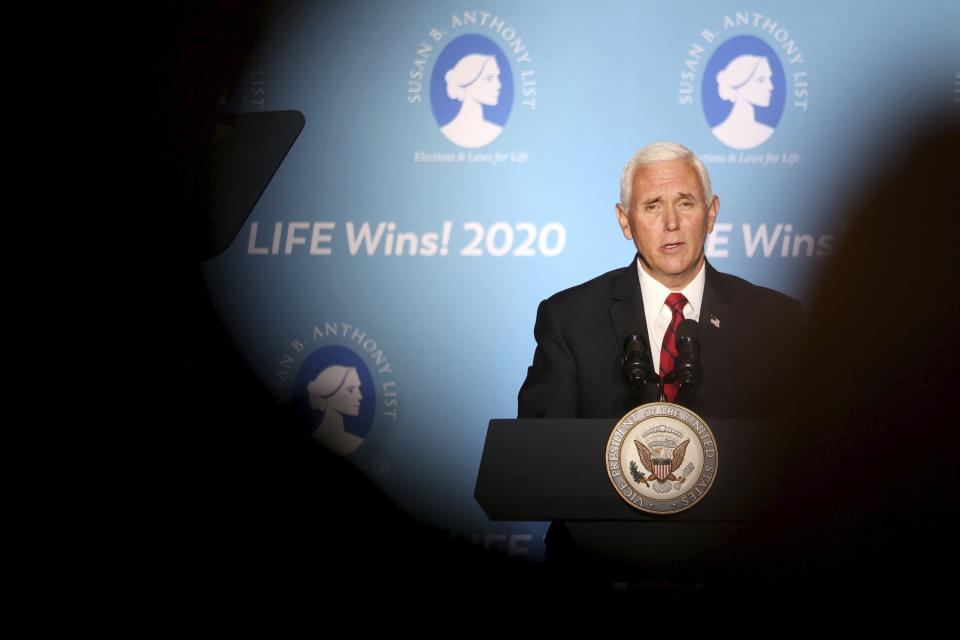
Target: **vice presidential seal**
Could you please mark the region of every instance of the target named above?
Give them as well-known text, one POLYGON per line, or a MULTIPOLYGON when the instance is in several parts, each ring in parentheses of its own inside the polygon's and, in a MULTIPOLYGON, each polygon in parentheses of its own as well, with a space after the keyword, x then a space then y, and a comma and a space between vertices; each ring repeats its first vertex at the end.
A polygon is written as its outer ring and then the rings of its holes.
POLYGON ((617 493, 634 508, 653 514, 668 514, 684 511, 700 501, 712 487, 718 468, 717 446, 712 432, 702 418, 685 407, 671 403, 659 402, 638 406, 621 418, 610 435, 605 452, 605 463, 609 477, 617 493))

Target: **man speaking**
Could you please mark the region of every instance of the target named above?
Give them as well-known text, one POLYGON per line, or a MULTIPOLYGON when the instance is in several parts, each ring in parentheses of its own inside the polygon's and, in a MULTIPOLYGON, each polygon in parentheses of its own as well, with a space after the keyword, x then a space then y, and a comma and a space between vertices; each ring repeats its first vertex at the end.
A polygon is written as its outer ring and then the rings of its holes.
POLYGON ((624 167, 616 216, 625 238, 633 241, 638 253, 629 265, 558 293, 540 303, 534 331, 538 347, 519 395, 519 418, 619 418, 638 405, 660 399, 655 381, 636 390, 622 370, 628 336, 636 335, 651 379, 667 378, 677 355, 676 332, 683 319, 696 320, 702 373, 695 387, 681 390, 677 384, 665 385, 665 399, 688 407, 706 418, 764 416, 784 407, 782 394, 775 392, 775 383, 789 374, 801 328, 800 302, 779 293, 717 271, 704 258, 705 237, 713 230, 720 206, 705 168, 693 152, 680 144, 657 142, 640 149, 624 167))
MULTIPOLYGON (((790 409, 792 402, 781 381, 791 378, 801 330, 800 302, 779 293, 717 271, 705 260, 704 245, 720 210, 705 167, 691 151, 680 144, 659 142, 644 147, 632 157, 623 170, 616 216, 625 239, 633 241, 638 253, 629 265, 553 295, 540 304, 534 330, 537 346, 519 397, 518 418, 619 418, 638 405, 659 400, 659 380, 670 382, 678 354, 677 334, 686 335, 683 357, 689 357, 689 345, 693 342, 697 373, 696 385, 665 384, 665 400, 688 407, 705 419, 770 417, 790 409), (639 364, 646 382, 633 383, 623 369, 627 356, 639 364)), ((546 563, 570 575, 584 569, 596 574, 598 558, 605 558, 617 574, 640 550, 644 569, 665 579, 690 580, 676 572, 677 565, 698 561, 690 555, 717 542, 714 532, 700 533, 708 538, 694 542, 692 529, 679 529, 662 522, 553 522, 546 538, 546 563)))

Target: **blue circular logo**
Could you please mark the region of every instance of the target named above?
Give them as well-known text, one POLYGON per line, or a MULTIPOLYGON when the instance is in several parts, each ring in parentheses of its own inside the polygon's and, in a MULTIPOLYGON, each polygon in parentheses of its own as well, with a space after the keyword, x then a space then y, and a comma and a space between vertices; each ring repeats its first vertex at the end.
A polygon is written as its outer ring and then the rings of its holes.
POLYGON ((432 112, 442 132, 452 143, 465 148, 484 147, 498 137, 506 123, 512 106, 514 90, 512 74, 507 58, 494 42, 480 35, 470 34, 453 39, 440 53, 432 72, 430 91, 432 112))
POLYGON ((363 359, 347 347, 331 345, 315 350, 303 363, 295 376, 291 397, 291 404, 306 420, 312 435, 342 455, 354 450, 371 431, 376 407, 376 390, 374 381, 363 359))
POLYGON ((782 116, 787 92, 783 68, 773 49, 761 39, 747 35, 731 38, 718 47, 706 65, 702 87, 702 101, 706 119, 714 135, 726 145, 736 149, 747 149, 760 145, 772 135, 782 116))

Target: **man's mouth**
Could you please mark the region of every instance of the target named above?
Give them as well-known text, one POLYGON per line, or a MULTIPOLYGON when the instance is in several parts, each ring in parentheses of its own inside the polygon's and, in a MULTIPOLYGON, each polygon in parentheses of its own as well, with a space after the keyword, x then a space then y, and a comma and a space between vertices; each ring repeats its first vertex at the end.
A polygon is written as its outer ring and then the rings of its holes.
POLYGON ((673 243, 667 243, 661 246, 661 250, 667 252, 673 252, 678 250, 683 247, 684 242, 675 242, 673 243))

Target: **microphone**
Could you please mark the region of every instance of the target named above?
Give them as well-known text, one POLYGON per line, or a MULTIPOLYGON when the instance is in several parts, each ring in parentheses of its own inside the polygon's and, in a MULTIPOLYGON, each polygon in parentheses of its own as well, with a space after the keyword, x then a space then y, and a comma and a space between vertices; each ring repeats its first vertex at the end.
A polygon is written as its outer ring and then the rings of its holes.
POLYGON ((703 372, 700 353, 699 333, 699 324, 691 319, 684 319, 678 326, 676 333, 676 343, 678 354, 674 362, 674 370, 665 376, 664 383, 669 384, 679 381, 681 391, 687 391, 697 386, 702 378, 703 372))
POLYGON ((651 379, 652 374, 647 355, 648 345, 646 338, 640 334, 630 334, 627 338, 624 345, 624 353, 621 364, 622 370, 632 388, 636 391, 643 391, 645 383, 651 379))

